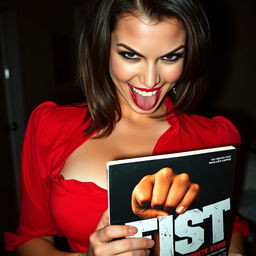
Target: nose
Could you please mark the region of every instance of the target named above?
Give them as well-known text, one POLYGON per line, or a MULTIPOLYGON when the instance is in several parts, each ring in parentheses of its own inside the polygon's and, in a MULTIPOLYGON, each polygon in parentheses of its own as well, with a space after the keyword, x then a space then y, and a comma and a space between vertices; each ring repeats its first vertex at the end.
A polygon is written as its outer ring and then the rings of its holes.
POLYGON ((147 63, 142 71, 140 78, 141 81, 140 82, 149 89, 155 87, 158 83, 159 85, 160 79, 160 75, 157 69, 157 67, 155 63, 147 63))

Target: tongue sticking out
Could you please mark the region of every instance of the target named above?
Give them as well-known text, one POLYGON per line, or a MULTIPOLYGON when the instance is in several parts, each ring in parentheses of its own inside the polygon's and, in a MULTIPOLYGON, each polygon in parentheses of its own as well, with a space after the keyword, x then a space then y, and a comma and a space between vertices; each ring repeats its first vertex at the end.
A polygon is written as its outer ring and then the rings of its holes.
POLYGON ((138 107, 144 110, 148 110, 152 109, 155 105, 157 101, 157 94, 150 96, 143 96, 137 93, 135 93, 135 102, 138 107))
POLYGON ((143 110, 149 110, 153 108, 156 104, 158 99, 161 92, 161 88, 148 90, 144 89, 138 88, 131 86, 130 85, 130 90, 133 100, 138 107, 143 110))

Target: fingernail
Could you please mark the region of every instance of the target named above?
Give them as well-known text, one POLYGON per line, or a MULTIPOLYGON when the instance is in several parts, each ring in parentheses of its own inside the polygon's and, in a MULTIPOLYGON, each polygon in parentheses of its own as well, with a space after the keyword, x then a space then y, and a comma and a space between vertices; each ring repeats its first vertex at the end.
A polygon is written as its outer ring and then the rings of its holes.
POLYGON ((150 255, 150 250, 146 250, 145 254, 146 252, 146 255, 150 255))
POLYGON ((137 228, 131 226, 131 227, 128 228, 128 232, 131 234, 133 234, 137 233, 137 228))
POLYGON ((150 248, 154 246, 155 242, 152 240, 148 240, 147 244, 148 242, 148 247, 150 248))
POLYGON ((179 214, 183 213, 183 212, 185 208, 184 206, 181 206, 175 211, 179 214))

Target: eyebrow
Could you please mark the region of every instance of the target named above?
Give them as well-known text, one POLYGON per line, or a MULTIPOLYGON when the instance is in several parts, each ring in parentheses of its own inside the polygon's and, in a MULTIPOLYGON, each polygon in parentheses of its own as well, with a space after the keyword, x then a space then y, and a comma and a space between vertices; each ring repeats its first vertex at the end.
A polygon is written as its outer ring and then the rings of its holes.
MULTIPOLYGON (((118 43, 117 46, 120 46, 130 51, 143 58, 145 58, 145 56, 141 54, 132 48, 127 45, 123 43, 118 43)), ((179 50, 185 48, 185 45, 181 45, 171 51, 159 57, 159 58, 163 58, 162 57, 170 55, 175 53, 179 50)))

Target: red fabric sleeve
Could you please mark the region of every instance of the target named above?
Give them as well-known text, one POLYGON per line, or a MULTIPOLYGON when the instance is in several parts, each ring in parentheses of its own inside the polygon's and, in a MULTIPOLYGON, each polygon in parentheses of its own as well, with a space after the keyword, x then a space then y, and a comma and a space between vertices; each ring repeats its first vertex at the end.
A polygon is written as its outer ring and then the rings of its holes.
POLYGON ((56 106, 55 103, 49 102, 45 102, 36 108, 33 112, 29 120, 25 134, 21 157, 20 188, 20 194, 21 204, 19 225, 15 233, 6 232, 4 235, 6 247, 7 250, 14 250, 16 246, 34 238, 52 235, 57 235, 61 236, 61 234, 52 221, 48 206, 49 186, 47 180, 50 170, 47 164, 47 158, 48 154, 47 149, 43 147, 44 141, 47 140, 45 130, 49 125, 47 121, 47 117, 49 113, 56 106))
POLYGON ((249 236, 250 232, 249 225, 247 221, 238 216, 235 216, 234 220, 233 229, 233 233, 241 233, 243 237, 249 236))
POLYGON ((218 135, 220 139, 220 145, 232 145, 238 147, 239 147, 241 143, 241 139, 239 131, 237 129, 231 121, 226 118, 222 116, 217 116, 212 119, 216 122, 218 135))

